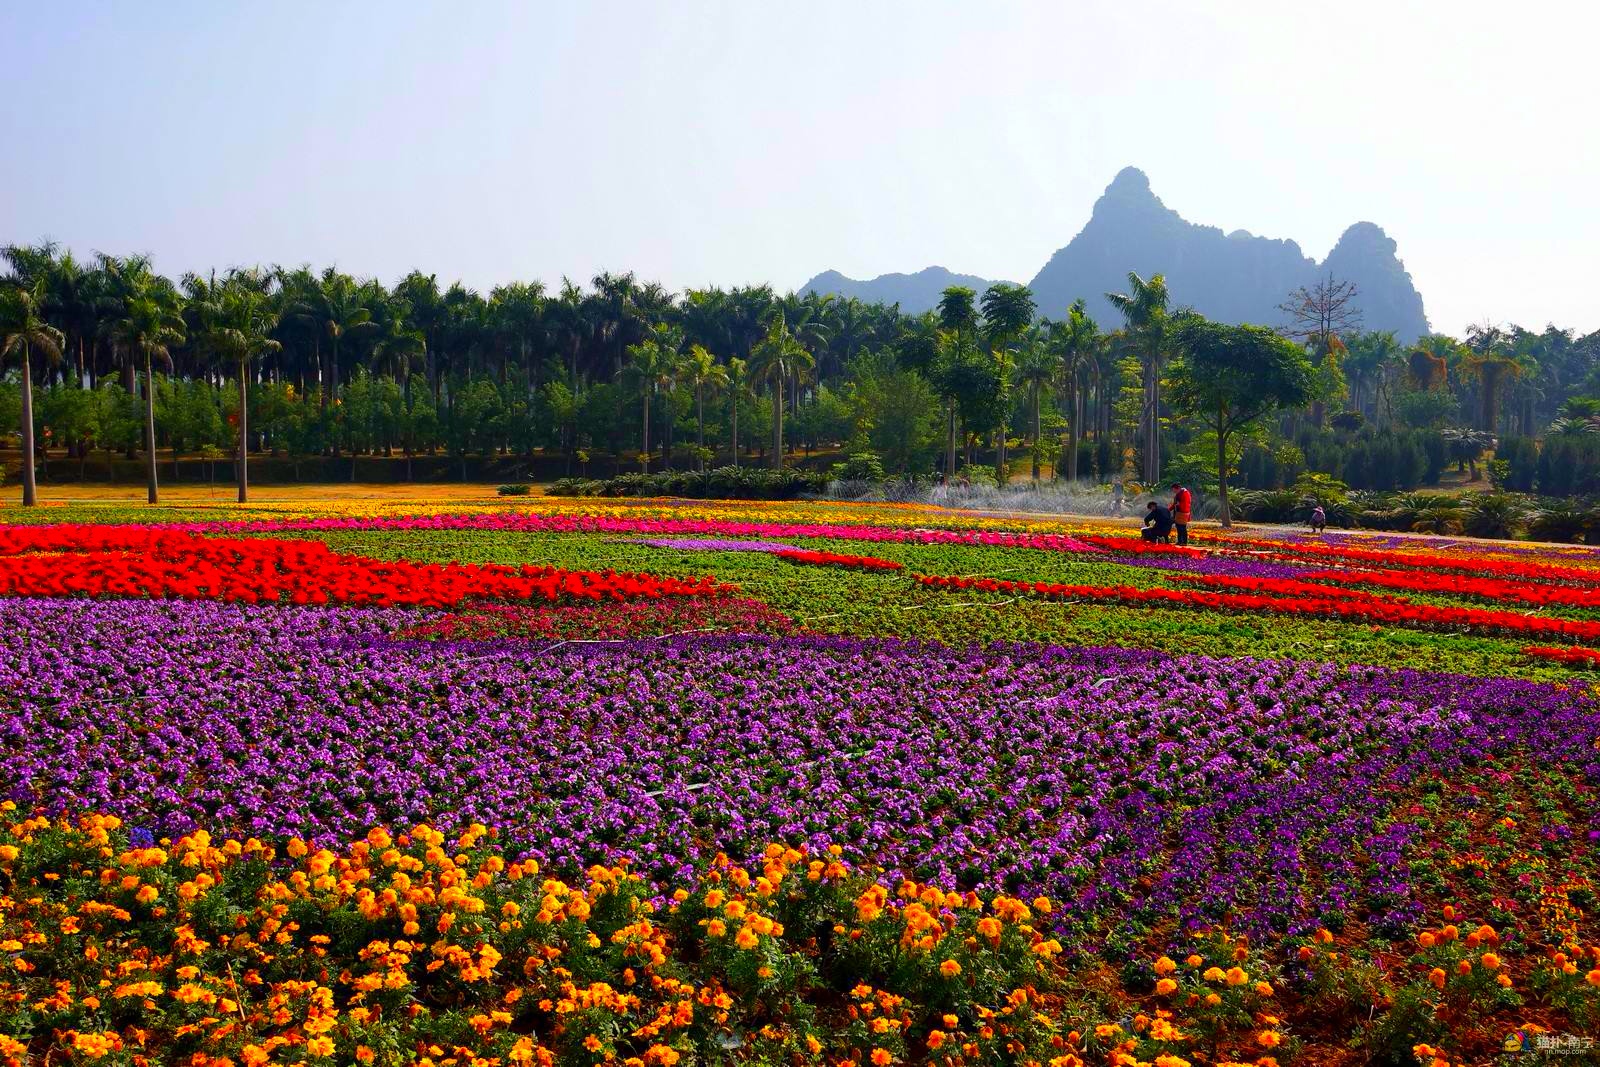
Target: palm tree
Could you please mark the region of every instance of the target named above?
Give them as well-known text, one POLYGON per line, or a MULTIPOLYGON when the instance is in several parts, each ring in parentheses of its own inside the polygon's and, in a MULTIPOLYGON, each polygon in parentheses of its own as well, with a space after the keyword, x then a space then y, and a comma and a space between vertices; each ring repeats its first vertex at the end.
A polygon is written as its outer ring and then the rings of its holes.
POLYGON ((1031 419, 1031 480, 1037 484, 1040 477, 1041 420, 1041 396, 1043 388, 1054 380, 1057 367, 1055 356, 1038 336, 1029 336, 1024 342, 1018 356, 1015 373, 1018 381, 1028 388, 1031 419))
POLYGON ((701 345, 695 344, 691 348, 684 365, 684 380, 694 388, 696 400, 698 462, 701 470, 705 469, 704 412, 705 391, 708 387, 714 390, 726 386, 730 380, 727 369, 717 363, 711 352, 701 345))
POLYGON ((265 295, 233 278, 200 311, 205 330, 198 339, 201 346, 221 361, 236 368, 238 389, 238 460, 237 499, 240 504, 248 502, 248 382, 250 362, 268 353, 282 350, 281 343, 268 336, 277 326, 276 316, 269 311, 265 295))
MULTIPOLYGON (((939 344, 945 367, 960 365, 977 327, 976 294, 971 288, 962 286, 951 286, 943 289, 937 310, 937 318, 942 334, 939 344)), ((947 453, 945 474, 946 480, 954 482, 957 444, 957 406, 959 399, 955 389, 943 389, 947 405, 947 453)), ((940 375, 948 379, 954 375, 940 375)))
POLYGON ((143 372, 145 419, 145 443, 147 474, 147 499, 150 504, 158 503, 155 438, 152 359, 158 358, 171 367, 171 348, 184 340, 183 323, 169 294, 165 290, 154 289, 128 301, 117 320, 112 325, 113 335, 131 359, 142 362, 143 372))
MULTIPOLYGON (((306 290, 292 307, 291 314, 313 326, 315 335, 329 337, 332 347, 325 365, 318 368, 322 380, 321 407, 325 410, 338 399, 340 346, 342 340, 369 327, 371 314, 354 279, 328 267, 319 280, 306 290)), ((332 446, 334 455, 339 451, 337 435, 332 446)))
POLYGON ((750 373, 755 380, 768 382, 772 388, 773 404, 773 451, 770 463, 773 470, 781 470, 783 465, 783 434, 784 388, 790 377, 814 365, 811 354, 789 333, 781 311, 775 311, 769 315, 766 335, 753 348, 750 361, 750 373))
POLYGON ((1009 410, 1009 385, 1014 357, 1013 348, 1020 340, 1032 321, 1036 307, 1031 290, 1024 286, 999 283, 985 291, 981 303, 989 345, 998 365, 999 394, 996 461, 996 481, 1002 489, 1008 482, 1007 457, 1007 441, 1009 410))
POLYGON ((1101 342, 1097 325, 1087 313, 1085 301, 1078 299, 1070 306, 1066 321, 1055 324, 1051 336, 1062 377, 1063 393, 1068 409, 1068 439, 1067 472, 1069 481, 1075 483, 1078 477, 1078 442, 1082 435, 1081 423, 1083 407, 1078 381, 1081 369, 1093 363, 1101 342))
POLYGON ((643 445, 640 457, 644 473, 649 474, 651 447, 651 397, 662 389, 670 389, 676 382, 679 371, 679 358, 677 347, 682 338, 674 328, 659 324, 643 342, 629 346, 626 350, 635 372, 642 381, 643 425, 643 445))
POLYGON ((30 289, 13 281, 0 288, 0 360, 16 355, 19 359, 21 383, 21 429, 23 457, 23 506, 36 506, 36 485, 31 353, 35 348, 52 364, 60 359, 65 341, 62 331, 42 320, 39 309, 46 295, 46 279, 39 278, 30 289))
POLYGON ((1129 293, 1105 293, 1106 298, 1124 317, 1130 340, 1139 347, 1143 368, 1143 387, 1144 397, 1141 418, 1143 432, 1144 480, 1153 486, 1160 478, 1160 375, 1164 354, 1169 295, 1164 275, 1156 273, 1147 281, 1131 270, 1128 275, 1129 293))
POLYGON ((739 465, 738 428, 739 401, 748 391, 750 378, 747 361, 736 357, 729 360, 727 367, 727 380, 730 393, 732 464, 736 470, 739 465))

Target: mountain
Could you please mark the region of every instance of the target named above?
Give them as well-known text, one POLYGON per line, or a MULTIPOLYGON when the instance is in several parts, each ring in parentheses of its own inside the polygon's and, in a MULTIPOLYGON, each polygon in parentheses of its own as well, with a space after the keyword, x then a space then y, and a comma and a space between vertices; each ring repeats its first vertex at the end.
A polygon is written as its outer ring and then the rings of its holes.
MULTIPOLYGON (((1056 252, 1029 284, 1043 315, 1060 318, 1073 300, 1082 297, 1103 329, 1114 329, 1122 321, 1103 294, 1126 289, 1127 272, 1165 273, 1175 306, 1189 306, 1218 321, 1281 325, 1285 317, 1278 309, 1293 290, 1329 276, 1355 283, 1365 330, 1392 330, 1406 343, 1429 332, 1422 300, 1398 255, 1396 242, 1370 221, 1349 226, 1322 264, 1307 256, 1294 241, 1268 238, 1189 222, 1160 201, 1143 172, 1128 166, 1117 175, 1094 206, 1090 220, 1070 243, 1056 252)), ((992 282, 932 267, 914 274, 889 274, 859 282, 829 270, 810 280, 800 289, 900 304, 903 311, 915 313, 935 306, 944 287, 964 284, 981 294, 992 282)))
POLYGON ((966 286, 981 295, 995 281, 970 275, 957 274, 939 266, 932 266, 912 274, 892 273, 865 280, 851 279, 832 269, 819 274, 800 287, 799 293, 813 292, 856 298, 869 303, 899 304, 902 311, 909 314, 918 314, 936 307, 944 289, 954 285, 966 286))
POLYGON ((1095 205, 1088 224, 1068 245, 1057 251, 1030 284, 1041 309, 1054 316, 1081 296, 1104 329, 1121 321, 1102 294, 1126 289, 1126 273, 1164 273, 1175 305, 1188 305, 1215 320, 1279 325, 1285 318, 1278 308, 1291 291, 1328 275, 1355 283, 1365 330, 1393 330, 1405 342, 1429 332, 1422 301, 1396 253, 1397 244, 1372 222, 1360 222, 1348 228, 1322 264, 1306 256, 1294 241, 1264 238, 1239 229, 1225 234, 1220 228, 1190 223, 1160 201, 1142 172, 1129 166, 1118 174, 1095 205))

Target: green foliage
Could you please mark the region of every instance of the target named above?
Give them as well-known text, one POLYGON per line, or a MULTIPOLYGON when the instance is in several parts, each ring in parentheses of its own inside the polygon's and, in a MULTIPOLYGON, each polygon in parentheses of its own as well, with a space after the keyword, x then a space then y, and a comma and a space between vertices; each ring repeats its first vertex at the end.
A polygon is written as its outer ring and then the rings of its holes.
POLYGON ((735 499, 793 499, 805 493, 820 492, 825 486, 826 477, 790 468, 779 471, 760 468, 726 466, 703 472, 668 471, 651 474, 626 474, 607 479, 568 478, 553 482, 546 490, 549 495, 559 496, 650 497, 654 496, 673 497, 735 499))
POLYGON ((497 495, 502 496, 525 496, 529 495, 531 491, 531 487, 526 484, 504 484, 497 487, 497 495))
POLYGON ((885 476, 883 463, 877 454, 869 452, 859 452, 851 455, 846 462, 834 465, 830 474, 835 480, 849 481, 882 482, 885 476))

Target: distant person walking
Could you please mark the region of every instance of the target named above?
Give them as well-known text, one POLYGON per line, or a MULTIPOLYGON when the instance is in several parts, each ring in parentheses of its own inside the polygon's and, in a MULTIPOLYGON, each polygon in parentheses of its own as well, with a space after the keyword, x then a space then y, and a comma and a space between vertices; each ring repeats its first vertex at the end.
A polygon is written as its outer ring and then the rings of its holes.
POLYGON ((1142 536, 1145 541, 1167 543, 1173 524, 1173 516, 1171 510, 1155 501, 1151 501, 1148 505, 1142 536))
POLYGON ((1323 506, 1319 504, 1313 510, 1310 517, 1310 525, 1312 532, 1319 534, 1323 533, 1327 524, 1327 519, 1325 510, 1323 506))
POLYGON ((1125 495, 1125 489, 1123 481, 1120 477, 1114 480, 1112 487, 1112 511, 1114 515, 1120 515, 1124 507, 1125 495))
POLYGON ((1188 526, 1191 520, 1192 510, 1192 496, 1187 488, 1180 484, 1174 486, 1174 497, 1170 509, 1177 536, 1177 545, 1184 546, 1188 545, 1188 526))

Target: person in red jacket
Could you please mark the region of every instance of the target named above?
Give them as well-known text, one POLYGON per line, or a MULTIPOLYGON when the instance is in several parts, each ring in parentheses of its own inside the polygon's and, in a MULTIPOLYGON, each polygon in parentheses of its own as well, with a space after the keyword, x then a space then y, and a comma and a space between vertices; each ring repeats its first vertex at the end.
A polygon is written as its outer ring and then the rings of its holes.
POLYGON ((1177 534, 1177 545, 1188 545, 1188 527, 1192 514, 1192 499, 1190 491, 1182 485, 1174 485, 1174 496, 1170 509, 1177 534))

